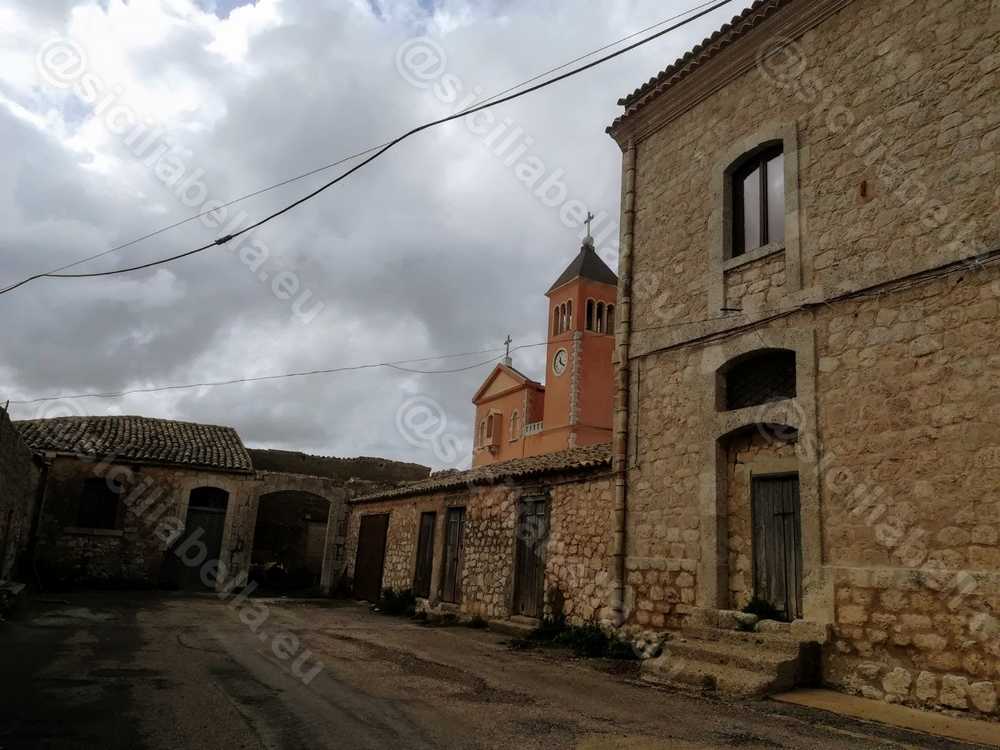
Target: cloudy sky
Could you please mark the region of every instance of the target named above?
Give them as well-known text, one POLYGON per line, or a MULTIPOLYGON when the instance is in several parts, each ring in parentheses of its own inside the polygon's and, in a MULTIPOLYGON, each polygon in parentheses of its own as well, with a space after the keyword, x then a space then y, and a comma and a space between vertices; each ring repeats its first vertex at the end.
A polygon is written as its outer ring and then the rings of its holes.
MULTIPOLYGON (((699 3, 694 0, 109 0, 0 0, 0 286, 86 258, 203 211, 209 215, 69 270, 86 273, 139 264, 201 245, 305 195, 355 161, 219 210, 229 200, 381 143, 419 123, 453 113, 474 97, 483 98, 699 3)), ((317 198, 235 243, 157 268, 97 280, 41 279, 0 297, 0 401, 220 380, 493 350, 510 334, 516 347, 545 341, 545 290, 579 249, 581 205, 609 218, 597 224, 601 254, 616 267, 621 152, 603 130, 618 112, 616 102, 750 3, 740 0, 713 15, 600 68, 496 109, 491 120, 459 121, 416 136, 317 198)), ((234 425, 248 444, 344 456, 377 455, 441 466, 466 466, 471 452, 471 397, 490 367, 434 375, 372 369, 301 378, 127 396, 11 405, 14 419, 77 414, 133 414, 234 425), (427 430, 423 408, 439 410, 443 426, 427 430)), ((498 352, 408 364, 411 369, 446 370, 476 365, 498 352)), ((533 377, 543 377, 543 347, 517 350, 514 363, 533 377)))

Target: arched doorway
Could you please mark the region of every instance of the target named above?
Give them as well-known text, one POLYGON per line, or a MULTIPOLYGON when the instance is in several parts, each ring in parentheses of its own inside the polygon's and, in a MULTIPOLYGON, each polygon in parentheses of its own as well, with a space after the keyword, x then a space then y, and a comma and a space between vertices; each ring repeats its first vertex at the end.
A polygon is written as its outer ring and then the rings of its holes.
POLYGON ((330 508, 328 499, 303 491, 277 491, 260 496, 251 559, 250 579, 261 589, 276 593, 287 591, 303 591, 318 587, 321 581, 330 508))

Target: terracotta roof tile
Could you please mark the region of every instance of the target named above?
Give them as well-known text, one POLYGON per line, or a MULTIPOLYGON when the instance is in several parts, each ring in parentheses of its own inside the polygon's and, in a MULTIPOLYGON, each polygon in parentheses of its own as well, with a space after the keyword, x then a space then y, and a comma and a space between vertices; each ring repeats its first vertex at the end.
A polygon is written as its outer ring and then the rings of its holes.
POLYGON ((445 472, 431 475, 428 479, 412 483, 393 489, 358 498, 352 502, 364 502, 383 499, 399 498, 436 492, 464 486, 493 484, 510 479, 520 479, 552 473, 570 472, 605 467, 610 468, 612 461, 610 445, 604 444, 579 448, 527 458, 518 459, 457 472, 445 472))
POLYGON ((626 119, 647 103, 692 73, 710 59, 745 35, 763 21, 790 4, 802 0, 757 0, 753 4, 691 50, 642 86, 619 100, 618 104, 625 107, 625 112, 615 120, 607 130, 610 134, 626 119))
POLYGON ((108 417, 69 417, 13 422, 25 442, 34 450, 104 456, 111 455, 134 461, 182 465, 248 473, 253 470, 251 458, 234 428, 132 416, 112 416, 108 417))

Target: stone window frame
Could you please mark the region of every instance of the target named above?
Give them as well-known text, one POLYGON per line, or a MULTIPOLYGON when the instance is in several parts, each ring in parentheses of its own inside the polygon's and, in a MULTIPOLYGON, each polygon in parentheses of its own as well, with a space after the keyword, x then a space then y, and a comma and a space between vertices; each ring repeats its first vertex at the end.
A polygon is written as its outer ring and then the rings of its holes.
MULTIPOLYGON (((803 569, 803 611, 805 620, 829 624, 834 618, 833 586, 823 567, 819 445, 816 397, 817 373, 815 331, 804 329, 751 331, 707 348, 704 353, 702 408, 707 417, 703 442, 705 472, 702 476, 699 504, 701 539, 697 598, 698 606, 710 610, 729 609, 729 569, 726 441, 734 435, 765 422, 797 430, 799 444, 807 447, 791 462, 781 462, 780 469, 787 474, 794 462, 800 483, 803 569), (793 398, 727 412, 717 411, 719 372, 734 360, 764 349, 786 349, 796 352, 797 396, 793 398)), ((766 469, 758 465, 758 473, 766 469)))
POLYGON ((799 185, 800 163, 798 127, 796 122, 785 123, 774 121, 765 125, 735 142, 722 154, 713 167, 711 195, 713 209, 710 219, 710 256, 708 285, 710 314, 721 314, 727 303, 725 292, 725 273, 778 253, 785 254, 786 290, 790 293, 798 292, 803 288, 800 213, 800 189, 799 185), (732 257, 734 205, 732 176, 747 158, 779 143, 783 146, 785 186, 785 237, 782 243, 774 242, 738 256, 732 257))

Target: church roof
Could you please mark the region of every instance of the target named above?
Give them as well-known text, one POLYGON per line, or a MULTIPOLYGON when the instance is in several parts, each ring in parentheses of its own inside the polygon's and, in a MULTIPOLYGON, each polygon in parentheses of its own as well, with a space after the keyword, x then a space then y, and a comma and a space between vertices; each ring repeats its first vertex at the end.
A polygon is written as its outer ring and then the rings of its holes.
POLYGON ((618 278, 614 272, 607 266, 597 253, 592 241, 585 241, 579 253, 560 276, 548 291, 548 295, 558 288, 578 278, 582 278, 611 285, 617 286, 618 278))
POLYGON ((486 392, 499 375, 501 373, 506 373, 512 377, 521 385, 525 385, 539 389, 544 391, 544 386, 511 366, 502 363, 498 363, 471 400, 476 404, 482 399, 486 392))

